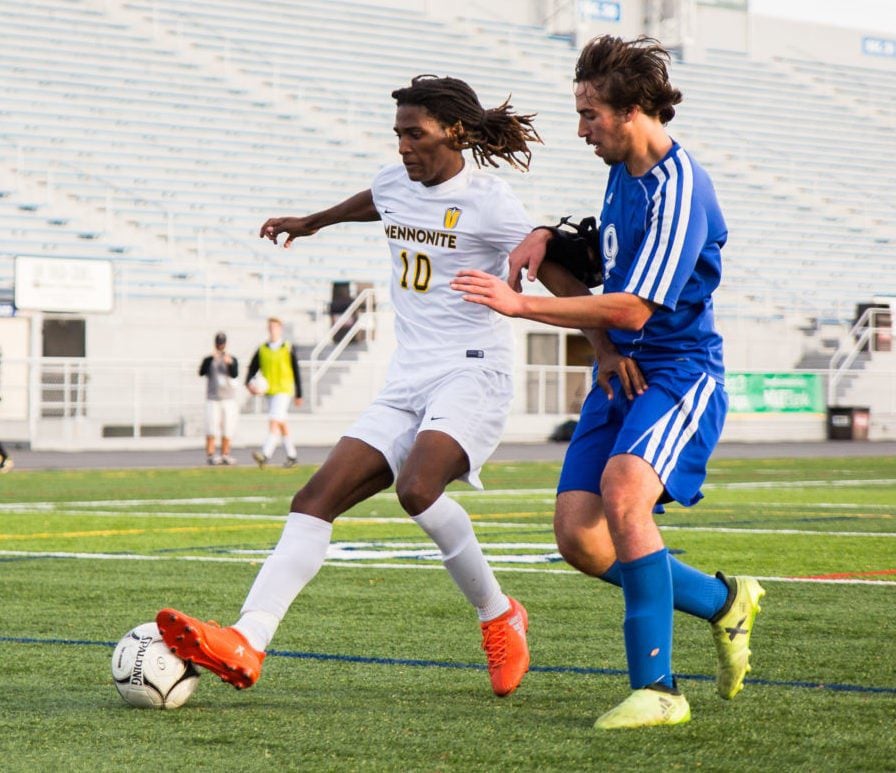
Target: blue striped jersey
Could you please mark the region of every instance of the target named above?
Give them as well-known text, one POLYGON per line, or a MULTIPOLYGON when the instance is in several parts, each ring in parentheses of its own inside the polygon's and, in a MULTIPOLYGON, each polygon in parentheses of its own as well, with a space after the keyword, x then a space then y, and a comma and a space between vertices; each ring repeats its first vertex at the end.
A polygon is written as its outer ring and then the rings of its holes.
POLYGON ((712 296, 721 279, 721 249, 727 239, 727 228, 709 175, 675 141, 667 154, 643 176, 632 177, 622 162, 611 167, 601 214, 601 250, 604 263, 604 293, 628 292, 659 305, 641 331, 610 330, 609 336, 621 353, 636 360, 645 373, 658 366, 708 373, 721 380, 724 376, 721 337, 715 329, 712 296))

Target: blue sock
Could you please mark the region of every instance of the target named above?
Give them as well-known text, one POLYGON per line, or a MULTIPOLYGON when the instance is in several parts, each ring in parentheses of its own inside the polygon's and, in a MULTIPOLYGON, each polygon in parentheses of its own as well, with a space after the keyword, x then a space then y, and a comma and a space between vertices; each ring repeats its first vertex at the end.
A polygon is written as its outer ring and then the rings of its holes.
POLYGON ((631 562, 619 562, 625 605, 624 635, 630 682, 632 689, 639 689, 658 682, 670 687, 674 685, 671 664, 673 617, 673 600, 672 579, 667 548, 662 549, 631 562))
MULTIPOLYGON (((727 600, 728 590, 726 583, 717 577, 699 571, 670 555, 669 562, 672 579, 674 608, 702 619, 711 620, 721 609, 727 600)), ((622 587, 622 577, 620 562, 616 561, 599 579, 618 586, 622 587)))
POLYGON ((604 574, 599 577, 599 579, 622 588, 622 576, 620 567, 620 563, 617 559, 604 574))
POLYGON ((716 576, 706 574, 670 556, 670 567, 672 575, 674 603, 676 609, 706 620, 711 620, 721 609, 728 599, 728 585, 716 576))

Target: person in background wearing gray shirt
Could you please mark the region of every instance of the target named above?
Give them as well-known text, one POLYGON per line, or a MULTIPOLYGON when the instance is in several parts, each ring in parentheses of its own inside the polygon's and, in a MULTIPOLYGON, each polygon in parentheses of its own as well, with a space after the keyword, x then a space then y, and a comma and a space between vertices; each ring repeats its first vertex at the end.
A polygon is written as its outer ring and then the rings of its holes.
POLYGON ((207 378, 206 420, 206 452, 209 465, 231 465, 237 462, 231 454, 231 444, 237 420, 238 410, 235 395, 234 381, 238 373, 238 363, 236 358, 226 351, 226 335, 219 331, 214 338, 214 352, 203 359, 199 369, 199 375, 207 378), (216 454, 216 437, 220 437, 221 454, 216 454))

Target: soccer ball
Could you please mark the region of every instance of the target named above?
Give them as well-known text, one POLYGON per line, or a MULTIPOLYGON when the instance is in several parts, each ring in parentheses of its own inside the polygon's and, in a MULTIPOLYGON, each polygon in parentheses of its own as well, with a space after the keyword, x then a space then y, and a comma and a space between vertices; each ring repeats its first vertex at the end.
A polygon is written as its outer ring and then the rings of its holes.
POLYGON ((254 395, 263 395, 267 393, 269 387, 269 383, 263 374, 259 370, 248 383, 249 391, 254 395))
POLYGON ((117 689, 122 698, 131 705, 143 708, 173 709, 183 705, 198 687, 199 673, 192 663, 183 660, 173 653, 163 639, 155 622, 140 624, 127 633, 118 643, 112 656, 111 671, 117 689))

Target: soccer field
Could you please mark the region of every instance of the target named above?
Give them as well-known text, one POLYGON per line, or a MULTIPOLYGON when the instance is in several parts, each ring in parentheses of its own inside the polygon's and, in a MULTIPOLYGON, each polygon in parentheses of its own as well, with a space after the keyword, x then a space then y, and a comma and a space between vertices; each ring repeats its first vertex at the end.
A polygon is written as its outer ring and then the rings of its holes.
POLYGON ((138 710, 123 704, 111 682, 110 657, 117 638, 167 605, 228 624, 234 620, 260 562, 278 538, 291 495, 312 471, 209 468, 171 470, 15 472, 0 487, 0 763, 1 771, 102 770, 563 771, 597 770, 896 771, 896 467, 892 458, 717 460, 711 465, 703 502, 689 510, 672 505, 660 520, 667 546, 699 569, 758 576, 768 592, 753 635, 753 670, 742 693, 729 703, 715 696, 715 656, 707 623, 677 615, 674 663, 694 719, 673 728, 596 733, 593 719, 627 695, 620 590, 575 573, 558 557, 550 527, 558 463, 495 463, 484 469, 485 492, 451 488, 467 509, 504 588, 529 608, 532 669, 517 692, 502 700, 491 695, 475 616, 442 568, 434 545, 403 515, 392 492, 379 495, 338 520, 326 566, 297 600, 280 629, 258 685, 241 693, 204 672, 193 699, 176 711, 138 710))

